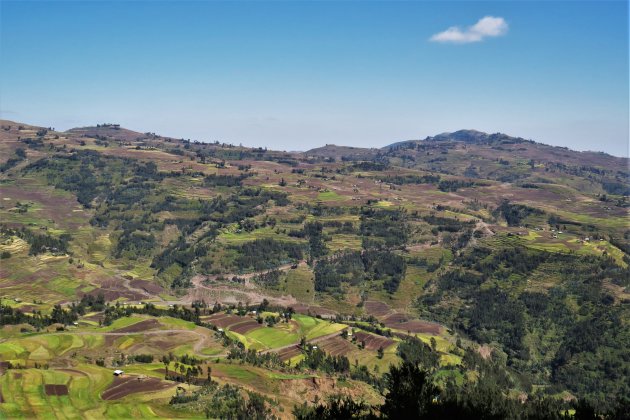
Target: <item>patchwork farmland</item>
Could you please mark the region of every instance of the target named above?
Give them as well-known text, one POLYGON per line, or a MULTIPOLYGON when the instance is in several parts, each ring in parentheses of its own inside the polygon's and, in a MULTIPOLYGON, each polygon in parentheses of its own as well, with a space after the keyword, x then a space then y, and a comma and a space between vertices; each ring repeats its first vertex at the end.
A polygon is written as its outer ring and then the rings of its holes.
POLYGON ((284 419, 303 403, 316 404, 336 394, 382 407, 390 368, 405 362, 423 367, 443 392, 451 385, 463 393, 489 376, 509 401, 550 398, 564 409, 584 399, 602 407, 601 397, 629 394, 623 377, 628 325, 614 321, 628 318, 628 239, 627 160, 601 154, 560 149, 509 136, 466 131, 377 149, 351 149, 332 145, 298 154, 224 144, 188 141, 106 125, 62 132, 3 120, 0 135, 0 417, 167 417, 198 417, 217 409, 212 401, 226 398, 238 405, 260 397, 271 414, 284 419), (590 336, 588 351, 576 351, 576 343, 590 336), (620 378, 605 373, 615 365, 620 378))

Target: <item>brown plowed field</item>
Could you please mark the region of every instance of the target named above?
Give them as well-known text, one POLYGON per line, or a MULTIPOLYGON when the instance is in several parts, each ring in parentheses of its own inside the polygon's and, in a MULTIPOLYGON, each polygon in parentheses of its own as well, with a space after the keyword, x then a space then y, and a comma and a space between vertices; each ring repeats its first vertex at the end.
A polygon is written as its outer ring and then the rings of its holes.
POLYGON ((295 345, 286 348, 278 352, 278 355, 282 361, 285 361, 290 359, 300 354, 302 350, 297 346, 299 345, 295 345))
POLYGON ((145 298, 145 296, 139 293, 131 291, 127 289, 121 288, 112 289, 102 288, 98 288, 91 291, 87 294, 95 296, 102 294, 106 301, 113 301, 117 299, 122 298, 127 299, 133 301, 139 301, 145 298))
POLYGON ((260 326, 255 319, 246 316, 244 317, 228 314, 219 313, 210 316, 207 318, 208 322, 221 328, 229 328, 234 331, 238 333, 242 333, 241 330, 245 332, 249 331, 260 326))
POLYGON ((145 290, 147 292, 152 294, 157 295, 165 291, 161 286, 155 283, 143 280, 135 279, 136 280, 131 280, 129 284, 133 287, 139 289, 145 290))
POLYGON ((356 349, 354 345, 347 340, 342 338, 339 336, 334 336, 327 339, 317 343, 317 347, 318 346, 327 353, 334 356, 343 355, 347 354, 356 349))
POLYGON ((132 325, 125 327, 113 331, 111 332, 118 333, 129 333, 144 332, 151 329, 159 328, 161 324, 155 319, 148 319, 143 321, 142 321, 132 325))
POLYGON ((66 385, 61 385, 45 384, 44 386, 46 395, 52 395, 57 396, 68 395, 68 389, 66 385))
POLYGON ((388 326, 395 328, 395 325, 398 324, 408 321, 410 319, 408 315, 399 313, 395 313, 388 316, 384 318, 383 322, 388 326))
POLYGON ((167 382, 154 378, 146 378, 140 379, 139 377, 131 376, 126 376, 124 377, 116 377, 110 386, 101 394, 102 400, 117 400, 133 393, 157 391, 169 388, 173 386, 173 383, 167 382))
POLYGON ((237 324, 233 324, 229 327, 231 331, 233 331, 240 334, 244 334, 252 330, 257 329, 262 327, 263 326, 256 321, 252 319, 248 319, 244 321, 237 324))
POLYGON ((425 333, 437 335, 441 333, 441 326, 437 324, 425 321, 415 320, 399 323, 393 323, 391 324, 386 321, 385 324, 388 327, 397 329, 403 331, 407 331, 411 333, 425 333))
POLYGON ((307 305, 301 304, 295 304, 297 305, 292 305, 293 309, 297 313, 308 315, 309 313, 314 316, 318 315, 325 316, 332 316, 336 315, 336 312, 331 310, 316 306, 307 305))
POLYGON ((241 317, 236 316, 223 313, 217 313, 207 317, 207 321, 220 328, 224 328, 234 323, 236 323, 235 318, 241 319, 241 317))
POLYGON ((366 301, 364 305, 366 312, 370 315, 377 317, 381 317, 385 316, 391 312, 389 306, 382 302, 378 301, 366 301))
POLYGON ((395 341, 391 339, 384 337, 371 334, 361 331, 355 333, 356 339, 357 337, 357 342, 364 342, 366 350, 377 350, 382 347, 384 349, 395 343, 395 341))

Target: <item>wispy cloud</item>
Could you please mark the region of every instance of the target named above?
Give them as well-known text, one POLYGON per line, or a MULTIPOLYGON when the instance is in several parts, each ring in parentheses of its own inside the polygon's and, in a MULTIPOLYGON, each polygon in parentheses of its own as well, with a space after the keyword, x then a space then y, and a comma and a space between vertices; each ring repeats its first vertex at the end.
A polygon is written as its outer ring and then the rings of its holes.
POLYGON ((433 35, 429 40, 434 42, 463 44, 468 43, 479 42, 489 37, 498 37, 506 34, 508 30, 508 23, 501 17, 486 16, 482 18, 475 24, 463 30, 459 27, 455 26, 451 27, 444 31, 433 35))

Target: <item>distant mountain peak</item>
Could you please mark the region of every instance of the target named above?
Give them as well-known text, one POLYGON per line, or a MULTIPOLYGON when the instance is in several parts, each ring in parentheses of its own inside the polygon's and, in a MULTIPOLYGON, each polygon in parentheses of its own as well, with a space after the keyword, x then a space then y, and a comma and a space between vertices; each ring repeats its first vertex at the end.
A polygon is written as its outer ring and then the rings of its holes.
POLYGON ((447 132, 436 135, 432 137, 428 137, 427 140, 440 141, 459 141, 469 143, 482 143, 500 140, 504 140, 523 141, 524 139, 517 137, 513 137, 503 133, 495 133, 491 134, 473 129, 464 129, 453 132, 447 132))
POLYGON ((525 142, 526 140, 520 137, 513 137, 503 133, 493 133, 491 134, 473 129, 463 129, 452 132, 445 132, 433 136, 429 136, 422 140, 407 140, 394 143, 387 146, 384 148, 400 147, 405 145, 426 142, 440 142, 453 141, 474 144, 488 144, 501 142, 518 143, 525 142))

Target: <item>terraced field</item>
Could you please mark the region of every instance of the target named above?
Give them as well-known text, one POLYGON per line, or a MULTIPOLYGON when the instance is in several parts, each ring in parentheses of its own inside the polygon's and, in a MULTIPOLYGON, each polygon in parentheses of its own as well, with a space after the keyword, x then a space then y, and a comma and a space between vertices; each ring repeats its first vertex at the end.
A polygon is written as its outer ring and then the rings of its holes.
MULTIPOLYGON (((287 323, 282 322, 270 327, 260 324, 255 320, 254 315, 243 316, 221 313, 202 318, 207 322, 225 330, 228 335, 243 343, 248 348, 259 350, 266 350, 298 343, 301 337, 311 340, 323 336, 338 332, 347 327, 343 325, 299 314, 294 314, 291 321, 287 323)), ((274 315, 269 313, 262 316, 274 315)))
MULTIPOLYGON (((0 359, 4 361, 0 368, 0 415, 12 418, 20 414, 26 417, 39 417, 47 413, 63 417, 139 416, 144 417, 190 417, 181 413, 172 412, 167 403, 177 386, 176 382, 164 380, 164 365, 160 363, 134 363, 129 361, 120 367, 126 373, 119 378, 112 375, 113 367, 107 368, 93 365, 98 358, 108 364, 113 363, 123 354, 181 355, 187 353, 211 362, 213 378, 221 382, 237 384, 266 393, 281 389, 285 381, 298 381, 300 388, 316 375, 309 373, 289 373, 233 364, 226 357, 225 351, 212 331, 181 320, 167 317, 157 318, 141 315, 118 318, 109 326, 99 327, 82 320, 68 331, 47 331, 27 333, 5 331, 5 337, 0 339, 0 359)), ((300 359, 302 353, 297 344, 302 336, 308 336, 313 342, 343 340, 338 335, 345 325, 297 314, 291 322, 270 327, 262 326, 250 318, 219 313, 206 317, 204 321, 223 325, 228 332, 253 322, 257 327, 243 332, 242 337, 249 343, 279 354, 282 360, 291 360, 293 365, 300 359)), ((282 397, 283 404, 294 405, 295 399, 282 397)))
POLYGON ((394 344, 395 342, 394 340, 384 337, 360 331, 354 333, 357 341, 363 344, 367 350, 378 350, 379 348, 384 349, 394 344))
POLYGON ((27 369, 13 370, 0 376, 0 384, 5 400, 0 406, 0 414, 9 418, 40 418, 50 416, 65 418, 74 418, 116 416, 128 418, 137 417, 156 417, 164 415, 178 417, 177 413, 168 409, 167 405, 161 405, 158 412, 152 406, 157 399, 166 399, 172 392, 173 384, 159 388, 153 387, 142 388, 143 395, 139 398, 132 393, 126 398, 113 404, 104 402, 99 395, 110 387, 113 380, 110 370, 87 365, 81 365, 71 369, 27 369), (160 388, 163 392, 155 392, 160 388))

